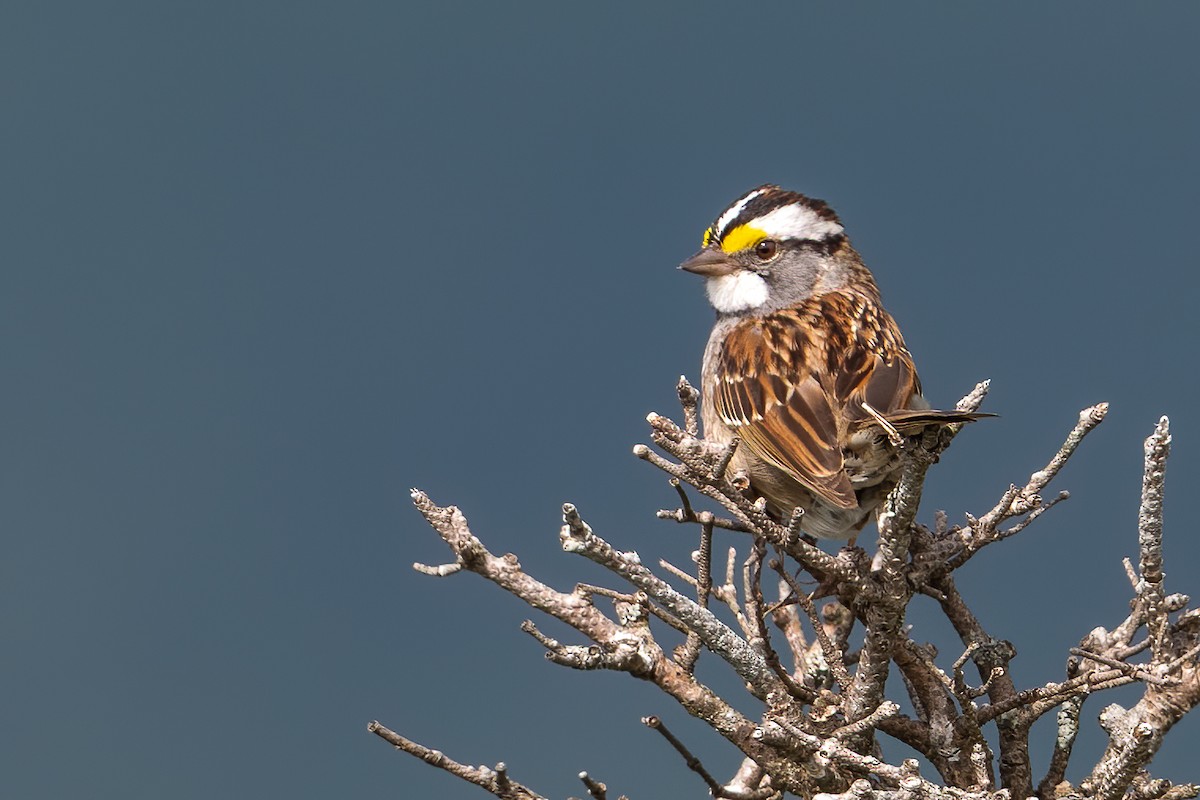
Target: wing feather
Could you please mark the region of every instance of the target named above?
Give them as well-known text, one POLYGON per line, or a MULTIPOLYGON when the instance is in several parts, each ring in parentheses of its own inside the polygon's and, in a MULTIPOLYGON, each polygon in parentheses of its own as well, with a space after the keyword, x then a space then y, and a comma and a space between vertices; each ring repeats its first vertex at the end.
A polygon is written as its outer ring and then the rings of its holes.
POLYGON ((864 401, 884 416, 895 415, 902 423, 929 419, 906 409, 920 390, 915 368, 893 319, 879 307, 877 299, 846 292, 830 292, 761 319, 748 319, 728 333, 717 367, 716 412, 759 457, 785 472, 834 507, 852 509, 858 505, 845 465, 843 450, 850 430, 874 419, 863 410, 864 401))
POLYGON ((715 409, 724 422, 735 430, 758 456, 787 473, 833 506, 850 509, 858 504, 844 468, 837 414, 822 387, 806 365, 812 353, 813 340, 801 335, 788 343, 800 345, 784 351, 768 344, 762 330, 763 321, 751 320, 734 329, 726 340, 718 367, 715 409))

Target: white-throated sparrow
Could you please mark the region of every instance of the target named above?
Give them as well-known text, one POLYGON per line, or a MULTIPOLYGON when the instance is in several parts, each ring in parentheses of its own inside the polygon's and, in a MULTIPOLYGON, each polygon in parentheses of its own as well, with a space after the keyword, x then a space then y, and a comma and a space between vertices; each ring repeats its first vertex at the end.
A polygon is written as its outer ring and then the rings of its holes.
POLYGON ((923 397, 915 366, 894 319, 884 310, 875 281, 846 236, 838 216, 824 202, 768 184, 739 197, 704 233, 702 249, 680 267, 707 278, 707 294, 718 315, 703 357, 702 414, 706 438, 719 444, 741 437, 730 468, 747 472, 751 494, 765 498, 768 511, 786 524, 797 505, 805 511, 800 530, 818 538, 844 539, 858 532, 897 481, 901 455, 896 436, 915 434, 927 426, 969 421, 983 415, 931 410, 923 397))

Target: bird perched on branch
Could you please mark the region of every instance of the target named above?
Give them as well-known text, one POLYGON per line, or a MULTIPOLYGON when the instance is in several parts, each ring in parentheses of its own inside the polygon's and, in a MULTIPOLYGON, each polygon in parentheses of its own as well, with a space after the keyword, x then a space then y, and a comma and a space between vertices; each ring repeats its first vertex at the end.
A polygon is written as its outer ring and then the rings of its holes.
POLYGON ((741 438, 729 469, 746 471, 752 495, 765 498, 768 512, 786 524, 797 507, 804 510, 800 530, 821 539, 843 539, 856 535, 899 478, 902 437, 919 433, 928 426, 967 422, 986 415, 931 409, 923 397, 915 366, 896 322, 884 308, 872 275, 851 245, 835 212, 822 201, 766 184, 743 195, 722 212, 704 233, 702 249, 679 267, 707 278, 707 295, 718 315, 703 357, 702 416, 706 438, 722 444, 741 438))

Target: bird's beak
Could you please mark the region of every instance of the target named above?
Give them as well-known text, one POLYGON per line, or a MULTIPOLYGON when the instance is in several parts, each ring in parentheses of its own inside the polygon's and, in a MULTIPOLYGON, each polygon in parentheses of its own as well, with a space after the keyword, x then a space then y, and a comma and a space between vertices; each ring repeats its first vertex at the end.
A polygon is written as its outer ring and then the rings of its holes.
POLYGON ((682 263, 679 268, 689 272, 707 277, 717 277, 731 274, 739 269, 738 265, 729 260, 728 255, 719 249, 707 248, 700 251, 682 263))

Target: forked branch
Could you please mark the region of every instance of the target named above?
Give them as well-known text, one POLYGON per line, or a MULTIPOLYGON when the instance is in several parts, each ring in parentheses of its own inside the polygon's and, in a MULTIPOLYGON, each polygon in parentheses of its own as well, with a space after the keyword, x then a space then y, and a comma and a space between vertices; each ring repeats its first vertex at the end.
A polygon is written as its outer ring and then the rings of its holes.
MULTIPOLYGON (((770 800, 786 793, 829 800, 1010 800, 1034 794, 1028 731, 1039 717, 1058 708, 1058 731, 1045 776, 1035 788, 1041 800, 1070 797, 1094 800, 1173 800, 1200 795, 1200 787, 1151 778, 1145 770, 1169 729, 1200 700, 1200 610, 1189 610, 1187 596, 1165 592, 1162 548, 1164 475, 1170 437, 1165 417, 1146 443, 1136 565, 1126 562, 1135 596, 1128 617, 1110 630, 1095 628, 1074 648, 1064 648, 1068 672, 1063 680, 1020 690, 1011 668, 1016 648, 987 631, 956 585, 954 571, 986 548, 1022 531, 1067 495, 1044 500, 1042 494, 1109 409, 1104 403, 1087 408, 1046 465, 1004 491, 993 509, 954 528, 940 512, 930 530, 917 521, 926 474, 958 431, 956 426, 896 439, 903 469, 882 509, 874 557, 855 547, 829 554, 803 536, 803 514, 775 520, 742 474, 728 474, 736 443, 715 447, 699 434, 698 392, 681 379, 682 426, 656 413, 648 417, 655 450, 640 444, 634 454, 666 473, 680 505, 657 516, 696 528, 699 542, 687 571, 662 561, 662 575, 599 536, 571 504, 564 504, 560 546, 605 567, 618 587, 580 584, 571 592, 558 591, 526 574, 514 555, 493 556, 454 506, 441 507, 414 489, 413 503, 451 549, 451 560, 440 566, 413 565, 422 574, 445 578, 472 571, 574 630, 582 641, 561 642, 527 620, 522 626, 552 662, 578 670, 612 669, 646 680, 741 751, 743 766, 725 783, 713 776, 656 714, 644 719, 683 759, 711 796, 739 800, 770 800), (1064 781, 1086 698, 1109 687, 1141 684, 1142 699, 1129 710, 1111 704, 1100 717, 1110 739, 1107 751, 1077 788, 1064 781), (947 664, 932 647, 912 642, 904 623, 908 604, 918 592, 934 598, 963 642, 957 658, 947 664), (694 667, 705 650, 741 680, 758 710, 748 715, 695 678, 694 667), (895 737, 924 755, 937 778, 923 776, 917 760, 889 763, 878 756, 878 735, 895 737), (712 573, 715 536, 748 536, 739 581, 732 547, 721 580, 712 573), (914 715, 909 717, 885 690, 894 664, 903 680, 914 715), (690 496, 709 498, 720 512, 694 507, 690 496), (612 614, 599 610, 596 598, 612 602, 612 614), (850 647, 857 626, 863 646, 850 647)), ((402 750, 505 798, 538 798, 536 793, 510 779, 504 766, 468 767, 372 722, 370 730, 402 750)), ((958 410, 976 412, 988 391, 984 381, 958 403, 958 410)), ((580 773, 592 800, 607 798, 605 785, 580 773)))

